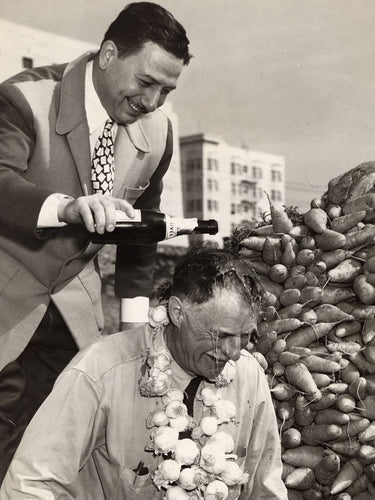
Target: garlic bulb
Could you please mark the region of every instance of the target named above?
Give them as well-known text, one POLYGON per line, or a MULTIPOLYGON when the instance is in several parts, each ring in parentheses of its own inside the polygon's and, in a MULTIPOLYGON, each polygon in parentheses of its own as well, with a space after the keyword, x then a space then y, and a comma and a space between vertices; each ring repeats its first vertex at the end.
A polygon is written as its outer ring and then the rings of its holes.
POLYGON ((229 491, 227 485, 222 481, 218 480, 214 480, 208 484, 205 490, 204 497, 205 500, 224 500, 228 497, 229 493, 229 491))
POLYGON ((188 438, 183 438, 185 439, 178 440, 175 447, 174 452, 174 457, 176 461, 183 465, 192 465, 199 453, 199 448, 193 440, 188 438))
POLYGON ((224 481, 227 486, 231 486, 238 485, 246 483, 249 479, 249 474, 243 472, 239 465, 235 462, 231 460, 227 460, 224 470, 220 474, 220 479, 224 481))

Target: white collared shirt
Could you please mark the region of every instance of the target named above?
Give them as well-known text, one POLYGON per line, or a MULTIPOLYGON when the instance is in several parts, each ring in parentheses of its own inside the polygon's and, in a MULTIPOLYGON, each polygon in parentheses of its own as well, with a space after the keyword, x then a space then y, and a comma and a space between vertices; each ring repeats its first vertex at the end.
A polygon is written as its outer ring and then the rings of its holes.
MULTIPOLYGON (((108 118, 108 114, 102 105, 94 87, 92 75, 93 71, 93 61, 91 60, 86 64, 85 83, 85 109, 89 129, 90 151, 92 158, 96 142, 104 127, 105 122, 108 118)), ((121 298, 121 309, 120 316, 122 322, 148 322, 148 316, 149 298, 140 296, 130 299, 121 298)), ((67 224, 58 220, 58 207, 62 198, 71 198, 66 195, 61 193, 54 193, 47 198, 41 208, 38 219, 37 226, 39 229, 49 227, 59 227, 64 226, 67 224)), ((113 140, 115 140, 117 129, 117 124, 113 125, 112 130, 113 140)))

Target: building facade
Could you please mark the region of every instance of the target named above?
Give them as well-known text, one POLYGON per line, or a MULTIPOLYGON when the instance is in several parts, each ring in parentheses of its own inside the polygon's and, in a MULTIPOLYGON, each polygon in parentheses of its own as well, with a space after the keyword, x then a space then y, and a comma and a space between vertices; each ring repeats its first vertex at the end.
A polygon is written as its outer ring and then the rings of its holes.
POLYGON ((220 139, 203 134, 180 137, 181 172, 182 176, 184 211, 186 217, 197 217, 203 219, 216 219, 219 223, 219 232, 215 237, 203 235, 202 239, 214 239, 221 245, 224 238, 230 236, 234 229, 243 224, 254 224, 254 221, 270 210, 267 195, 276 203, 283 205, 285 201, 285 162, 284 157, 238 147, 231 146, 220 139))

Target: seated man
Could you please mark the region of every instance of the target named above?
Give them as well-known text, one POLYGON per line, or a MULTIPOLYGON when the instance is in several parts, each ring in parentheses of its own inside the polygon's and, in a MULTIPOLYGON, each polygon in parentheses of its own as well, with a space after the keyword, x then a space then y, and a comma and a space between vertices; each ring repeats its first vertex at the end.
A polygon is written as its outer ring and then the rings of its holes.
POLYGON ((35 499, 73 499, 88 500, 202 498, 287 500, 286 489, 281 479, 280 445, 274 410, 265 375, 255 359, 245 349, 255 328, 261 300, 261 289, 252 269, 237 256, 228 251, 209 248, 196 248, 186 254, 176 266, 172 283, 166 293, 168 314, 163 315, 163 306, 156 307, 148 325, 139 327, 136 336, 133 331, 117 333, 100 340, 78 353, 58 379, 52 392, 30 423, 8 471, 0 493, 0 500, 35 499), (187 407, 181 400, 191 380, 200 382, 193 401, 192 415, 187 416, 187 407))

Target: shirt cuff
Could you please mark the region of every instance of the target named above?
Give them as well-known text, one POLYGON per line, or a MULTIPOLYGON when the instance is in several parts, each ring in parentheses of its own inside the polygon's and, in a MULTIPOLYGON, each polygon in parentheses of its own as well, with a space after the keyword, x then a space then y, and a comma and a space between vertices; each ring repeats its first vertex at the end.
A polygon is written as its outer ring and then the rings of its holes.
POLYGON ((69 200, 74 198, 60 193, 55 193, 47 197, 42 206, 39 215, 37 223, 37 228, 40 229, 51 227, 59 227, 66 226, 67 223, 59 221, 58 216, 58 208, 62 199, 66 199, 69 200))
POLYGON ((133 298, 121 298, 121 311, 120 316, 121 322, 129 322, 140 323, 149 322, 149 318, 148 314, 149 310, 149 297, 138 296, 133 298))

